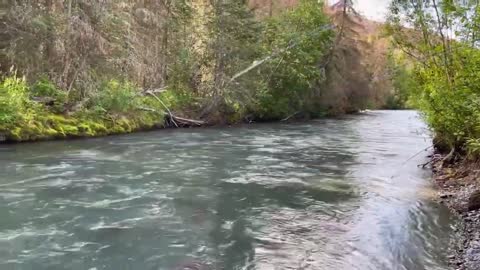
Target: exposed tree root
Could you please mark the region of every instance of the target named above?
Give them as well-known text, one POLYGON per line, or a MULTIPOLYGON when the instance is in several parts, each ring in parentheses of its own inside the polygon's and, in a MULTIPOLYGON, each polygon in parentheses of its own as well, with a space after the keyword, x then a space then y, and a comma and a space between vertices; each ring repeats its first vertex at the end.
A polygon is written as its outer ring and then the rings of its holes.
POLYGON ((452 147, 451 151, 442 159, 440 167, 443 168, 447 163, 451 163, 452 162, 454 158, 455 150, 456 150, 455 147, 452 147))

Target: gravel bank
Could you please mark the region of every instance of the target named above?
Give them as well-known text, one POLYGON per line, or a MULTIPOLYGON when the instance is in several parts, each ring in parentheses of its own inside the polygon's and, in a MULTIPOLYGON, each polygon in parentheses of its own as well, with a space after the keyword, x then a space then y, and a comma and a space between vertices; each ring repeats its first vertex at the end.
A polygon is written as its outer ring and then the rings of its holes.
POLYGON ((480 270, 480 163, 468 161, 460 161, 450 164, 445 164, 444 160, 444 156, 437 154, 432 156, 432 167, 434 175, 434 182, 439 190, 439 198, 440 202, 446 205, 455 213, 459 216, 462 221, 456 236, 454 248, 449 258, 451 264, 453 269, 468 270, 480 270))

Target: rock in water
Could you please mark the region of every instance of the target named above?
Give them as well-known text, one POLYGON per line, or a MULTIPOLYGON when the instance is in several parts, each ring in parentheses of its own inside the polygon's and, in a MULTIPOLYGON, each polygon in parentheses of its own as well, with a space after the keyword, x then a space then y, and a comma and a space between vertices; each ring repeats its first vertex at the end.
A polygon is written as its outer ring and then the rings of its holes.
POLYGON ((480 209, 480 190, 475 190, 470 196, 468 202, 468 211, 471 211, 480 209))

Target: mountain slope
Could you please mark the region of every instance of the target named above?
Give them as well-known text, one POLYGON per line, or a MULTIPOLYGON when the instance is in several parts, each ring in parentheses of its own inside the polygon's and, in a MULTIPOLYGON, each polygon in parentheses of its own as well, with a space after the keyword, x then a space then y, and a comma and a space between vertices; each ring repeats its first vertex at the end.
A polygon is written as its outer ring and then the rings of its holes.
POLYGON ((337 29, 338 34, 337 41, 333 50, 331 60, 327 67, 327 84, 322 95, 322 104, 333 110, 333 113, 350 112, 365 108, 378 108, 384 106, 388 96, 392 94, 393 90, 392 81, 388 66, 389 39, 382 36, 383 24, 364 18, 353 10, 344 9, 342 5, 337 4, 326 9, 337 29))

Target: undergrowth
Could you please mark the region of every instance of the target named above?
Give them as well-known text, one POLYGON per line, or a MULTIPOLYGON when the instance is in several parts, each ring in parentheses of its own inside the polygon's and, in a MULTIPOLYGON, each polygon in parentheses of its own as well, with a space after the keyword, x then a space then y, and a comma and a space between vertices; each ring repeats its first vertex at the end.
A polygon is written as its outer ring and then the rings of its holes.
MULTIPOLYGON (((91 97, 86 105, 76 110, 72 110, 67 113, 63 111, 70 105, 67 92, 56 88, 47 79, 43 79, 29 86, 24 78, 19 78, 14 75, 3 79, 0 83, 0 133, 5 140, 17 142, 22 141, 62 138, 103 136, 111 134, 128 133, 136 130, 147 129, 164 125, 164 110, 158 102, 151 97, 141 95, 131 83, 112 80, 105 83, 100 95, 91 97)), ((174 103, 174 97, 169 97, 169 104, 174 103)))

